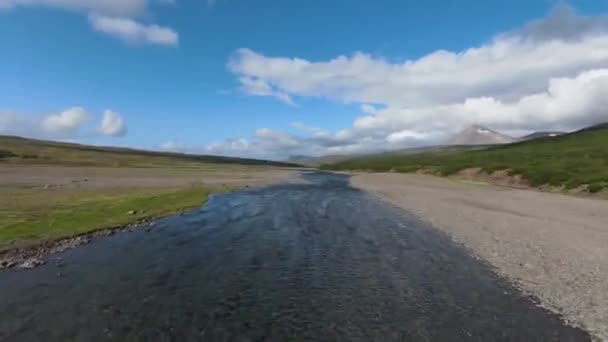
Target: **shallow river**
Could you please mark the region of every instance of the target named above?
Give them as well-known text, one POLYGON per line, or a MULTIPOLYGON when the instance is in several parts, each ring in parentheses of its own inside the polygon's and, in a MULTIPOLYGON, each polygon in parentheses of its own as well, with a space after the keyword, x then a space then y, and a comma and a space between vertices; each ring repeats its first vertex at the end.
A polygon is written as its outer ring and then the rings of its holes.
POLYGON ((187 214, 159 220, 152 230, 117 233, 50 258, 47 264, 30 271, 0 272, 0 341, 382 341, 588 341, 585 332, 563 325, 557 317, 539 308, 505 282, 496 278, 490 268, 441 233, 412 216, 350 186, 347 176, 312 173, 303 176, 306 182, 213 196, 205 206, 187 214))

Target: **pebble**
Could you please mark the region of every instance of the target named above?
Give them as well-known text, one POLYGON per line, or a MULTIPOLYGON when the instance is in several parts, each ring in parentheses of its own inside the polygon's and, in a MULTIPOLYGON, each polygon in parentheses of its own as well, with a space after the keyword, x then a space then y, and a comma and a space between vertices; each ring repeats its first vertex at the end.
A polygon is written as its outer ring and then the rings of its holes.
POLYGON ((32 269, 36 267, 36 266, 43 265, 45 262, 43 260, 39 259, 29 259, 31 260, 27 260, 20 265, 20 268, 27 269, 32 269))

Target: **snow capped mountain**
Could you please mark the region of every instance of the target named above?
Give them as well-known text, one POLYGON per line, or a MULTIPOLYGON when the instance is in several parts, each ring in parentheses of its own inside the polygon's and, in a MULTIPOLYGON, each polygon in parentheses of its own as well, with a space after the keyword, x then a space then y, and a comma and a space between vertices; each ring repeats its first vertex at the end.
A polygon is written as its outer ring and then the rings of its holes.
POLYGON ((486 127, 478 125, 474 125, 465 129, 454 136, 448 141, 448 145, 480 145, 503 144, 515 142, 516 139, 486 127))

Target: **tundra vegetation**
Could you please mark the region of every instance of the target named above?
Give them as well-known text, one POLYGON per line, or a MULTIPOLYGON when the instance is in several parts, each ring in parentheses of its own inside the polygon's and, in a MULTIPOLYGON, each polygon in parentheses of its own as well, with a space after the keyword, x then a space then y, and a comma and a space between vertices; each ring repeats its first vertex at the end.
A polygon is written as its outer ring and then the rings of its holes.
POLYGON ((219 184, 215 185, 204 182, 210 178, 221 178, 232 172, 238 172, 241 177, 247 177, 251 171, 258 172, 294 165, 257 160, 133 150, 44 141, 13 137, 0 137, 0 251, 48 242, 83 234, 102 229, 119 227, 143 220, 179 212, 203 205, 210 193, 230 190, 236 186, 219 184))
POLYGON ((584 188, 588 191, 594 193, 608 188, 608 128, 598 127, 556 137, 549 137, 509 144, 492 146, 482 150, 456 151, 451 150, 400 156, 370 156, 363 158, 357 158, 333 164, 321 165, 322 170, 353 170, 379 172, 416 172, 421 171, 443 176, 449 176, 469 168, 479 168, 488 173, 506 169, 509 175, 520 175, 533 186, 538 187, 544 186, 559 187, 566 189, 584 188))

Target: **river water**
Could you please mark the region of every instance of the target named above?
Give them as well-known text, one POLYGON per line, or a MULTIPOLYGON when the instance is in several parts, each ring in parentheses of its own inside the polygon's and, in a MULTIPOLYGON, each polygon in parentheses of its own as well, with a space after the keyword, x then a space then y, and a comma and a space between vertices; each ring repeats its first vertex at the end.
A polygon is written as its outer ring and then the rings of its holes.
POLYGON ((554 315, 538 307, 506 282, 496 277, 488 266, 472 257, 469 252, 438 231, 409 214, 351 187, 347 175, 311 173, 303 175, 305 183, 288 184, 213 196, 205 206, 184 215, 160 219, 152 229, 118 233, 51 257, 47 264, 30 271, 11 271, 0 273, 0 341, 379 341, 589 341, 588 335, 580 330, 566 326, 554 315))

